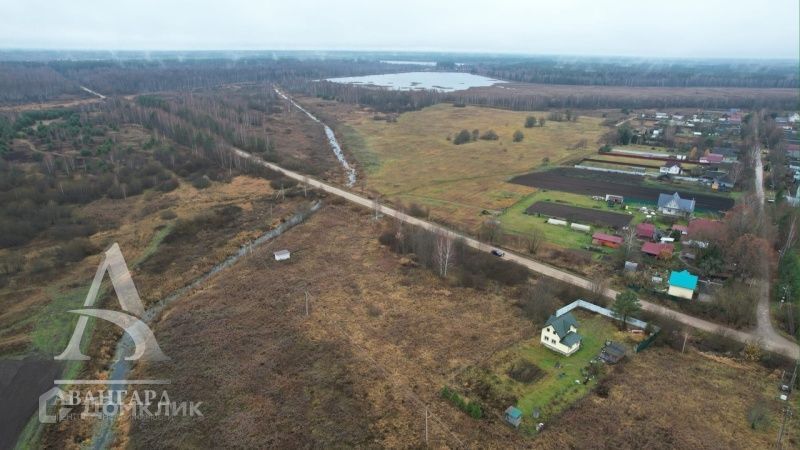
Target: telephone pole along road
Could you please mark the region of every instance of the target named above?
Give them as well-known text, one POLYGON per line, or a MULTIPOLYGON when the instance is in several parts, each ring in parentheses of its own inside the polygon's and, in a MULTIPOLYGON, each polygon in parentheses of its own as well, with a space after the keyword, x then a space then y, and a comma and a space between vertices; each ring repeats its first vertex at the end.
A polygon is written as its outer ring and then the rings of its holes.
MULTIPOLYGON (((744 343, 756 342, 768 350, 796 359, 800 358, 800 346, 785 339, 777 340, 774 336, 758 334, 758 330, 754 333, 736 330, 682 313, 650 302, 641 301, 643 310, 667 317, 694 328, 710 333, 723 334, 744 343)), ((232 149, 238 156, 280 173, 288 177, 372 210, 376 207, 375 201, 293 171, 288 170, 239 149, 232 149)), ((506 252, 502 258, 519 264, 534 272, 589 290, 593 288, 593 282, 562 270, 510 252, 506 252)), ((489 253, 494 247, 440 225, 411 216, 384 205, 378 205, 380 213, 390 216, 407 223, 432 231, 463 239, 468 246, 489 253)), ((615 298, 619 291, 604 288, 603 295, 611 299, 615 298)))

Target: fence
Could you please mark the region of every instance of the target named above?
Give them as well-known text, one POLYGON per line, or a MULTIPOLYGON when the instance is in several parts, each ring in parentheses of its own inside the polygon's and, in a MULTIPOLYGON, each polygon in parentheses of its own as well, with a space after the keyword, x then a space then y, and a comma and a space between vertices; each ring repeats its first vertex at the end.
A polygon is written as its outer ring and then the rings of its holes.
MULTIPOLYGON (((620 320, 613 311, 608 309, 581 299, 579 299, 556 311, 556 316, 560 316, 577 308, 581 308, 610 318, 616 320, 620 320)), ((639 343, 634 348, 635 352, 637 353, 649 347, 661 331, 658 326, 652 326, 653 331, 646 339, 639 343)), ((648 323, 634 318, 627 318, 625 322, 637 328, 646 329, 649 325, 648 323)))
MULTIPOLYGON (((556 317, 578 308, 582 308, 587 310, 610 318, 616 320, 620 320, 613 311, 595 304, 579 299, 563 307, 556 311, 556 317)), ((626 323, 635 327, 643 329, 647 328, 648 324, 646 322, 633 318, 626 318, 626 323)))

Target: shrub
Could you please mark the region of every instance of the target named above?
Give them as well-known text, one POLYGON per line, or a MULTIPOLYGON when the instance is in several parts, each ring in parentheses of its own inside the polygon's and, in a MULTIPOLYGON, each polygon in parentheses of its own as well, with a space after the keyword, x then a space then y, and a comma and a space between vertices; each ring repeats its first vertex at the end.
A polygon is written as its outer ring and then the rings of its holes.
POLYGON ((158 190, 164 192, 170 192, 177 188, 178 188, 179 184, 178 180, 173 177, 170 177, 160 183, 157 187, 158 190))
POLYGON ((160 213, 160 218, 164 220, 172 220, 176 218, 177 218, 177 214, 174 211, 170 210, 165 210, 160 213))
POLYGON ((429 210, 416 203, 411 203, 408 209, 408 214, 414 217, 421 218, 427 218, 429 214, 429 210))
POLYGON ((536 126, 537 120, 534 116, 528 116, 525 121, 525 125, 524 123, 525 128, 532 128, 536 126))
POLYGON ((199 190, 207 188, 211 185, 211 181, 206 175, 202 175, 191 180, 191 182, 192 186, 199 190))
POLYGON ((514 132, 513 137, 513 142, 521 142, 524 138, 524 134, 520 131, 518 130, 514 132))
POLYGON ((95 249, 89 240, 85 238, 77 238, 79 239, 74 239, 62 245, 56 249, 56 256, 61 261, 74 262, 78 262, 82 260, 90 254, 94 253, 95 249))
POLYGON ((469 142, 473 139, 469 131, 465 129, 462 129, 453 139, 453 144, 458 145, 469 142))
POLYGON ((483 415, 482 408, 479 403, 472 401, 466 401, 456 392, 445 386, 440 392, 441 397, 447 400, 456 407, 465 412, 471 417, 475 419, 481 419, 483 415))
POLYGON ((495 131, 490 129, 482 134, 479 139, 486 140, 497 140, 500 138, 499 137, 495 131))

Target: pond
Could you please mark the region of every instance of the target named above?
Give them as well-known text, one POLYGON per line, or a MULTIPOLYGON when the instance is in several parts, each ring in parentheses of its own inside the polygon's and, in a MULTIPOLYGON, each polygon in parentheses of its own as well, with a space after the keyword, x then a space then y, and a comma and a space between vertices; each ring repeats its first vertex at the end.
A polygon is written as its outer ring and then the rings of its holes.
POLYGON ((491 86, 498 83, 503 83, 503 81, 463 72, 410 72, 349 77, 331 78, 326 80, 339 83, 354 84, 387 88, 393 90, 420 90, 429 89, 444 92, 449 92, 466 89, 473 87, 480 87, 491 86))

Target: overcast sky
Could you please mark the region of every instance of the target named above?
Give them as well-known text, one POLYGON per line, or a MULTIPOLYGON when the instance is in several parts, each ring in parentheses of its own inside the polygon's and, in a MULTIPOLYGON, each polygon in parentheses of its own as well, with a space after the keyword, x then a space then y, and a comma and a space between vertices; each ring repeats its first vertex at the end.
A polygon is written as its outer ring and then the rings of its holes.
POLYGON ((673 0, 661 2, 647 0, 518 0, 470 1, 404 0, 400 1, 314 0, 50 0, 0 0, 0 48, 138 50, 266 50, 387 50, 497 52, 505 53, 679 57, 797 58, 800 53, 800 2, 796 0, 673 0))

